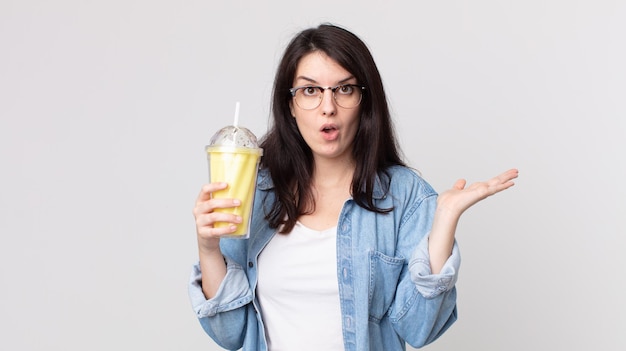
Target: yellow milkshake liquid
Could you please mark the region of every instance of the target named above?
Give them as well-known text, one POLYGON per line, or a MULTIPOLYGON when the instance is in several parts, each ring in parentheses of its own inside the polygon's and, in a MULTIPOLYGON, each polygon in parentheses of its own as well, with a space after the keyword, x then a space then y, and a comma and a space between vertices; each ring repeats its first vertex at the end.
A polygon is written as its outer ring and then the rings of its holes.
MULTIPOLYGON (((229 236, 236 237, 249 237, 249 227, 255 192, 257 171, 260 158, 262 154, 262 149, 257 149, 227 146, 218 146, 212 147, 210 146, 206 148, 209 164, 209 174, 210 182, 224 182, 228 183, 228 188, 213 193, 212 198, 228 198, 239 199, 242 203, 238 207, 214 210, 217 212, 230 213, 238 215, 242 217, 242 223, 238 225, 237 230, 229 236)), ((231 223, 221 222, 214 223, 215 228, 227 227, 231 223)))

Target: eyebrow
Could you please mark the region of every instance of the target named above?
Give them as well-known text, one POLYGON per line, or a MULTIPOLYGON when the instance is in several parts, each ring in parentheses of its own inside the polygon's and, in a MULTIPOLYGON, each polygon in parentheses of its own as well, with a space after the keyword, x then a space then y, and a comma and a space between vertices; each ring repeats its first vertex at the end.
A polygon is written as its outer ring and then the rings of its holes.
MULTIPOLYGON (((315 79, 304 76, 300 76, 296 77, 296 80, 300 80, 301 79, 310 82, 310 83, 319 84, 315 79)), ((339 85, 343 84, 350 80, 356 78, 352 75, 350 76, 339 81, 338 80, 339 85)))

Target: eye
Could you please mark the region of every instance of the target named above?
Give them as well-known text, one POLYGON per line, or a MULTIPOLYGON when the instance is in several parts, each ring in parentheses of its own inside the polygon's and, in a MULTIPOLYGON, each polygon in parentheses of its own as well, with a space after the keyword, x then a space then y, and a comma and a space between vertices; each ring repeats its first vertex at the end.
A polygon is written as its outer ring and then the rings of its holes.
POLYGON ((304 95, 308 97, 317 96, 319 93, 319 89, 316 87, 310 86, 312 87, 303 87, 302 90, 303 95, 304 95))
POLYGON ((353 93, 354 87, 351 85, 341 85, 343 86, 339 86, 337 90, 340 94, 345 95, 349 95, 353 93))

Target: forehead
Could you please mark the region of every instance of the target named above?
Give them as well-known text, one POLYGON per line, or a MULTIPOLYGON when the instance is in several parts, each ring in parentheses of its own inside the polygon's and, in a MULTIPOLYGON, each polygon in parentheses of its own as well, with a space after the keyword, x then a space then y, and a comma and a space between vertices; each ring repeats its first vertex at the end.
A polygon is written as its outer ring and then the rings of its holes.
POLYGON ((294 81, 306 81, 327 84, 335 84, 340 82, 344 82, 348 79, 353 78, 352 74, 323 52, 319 51, 315 51, 307 54, 300 59, 297 66, 294 81))

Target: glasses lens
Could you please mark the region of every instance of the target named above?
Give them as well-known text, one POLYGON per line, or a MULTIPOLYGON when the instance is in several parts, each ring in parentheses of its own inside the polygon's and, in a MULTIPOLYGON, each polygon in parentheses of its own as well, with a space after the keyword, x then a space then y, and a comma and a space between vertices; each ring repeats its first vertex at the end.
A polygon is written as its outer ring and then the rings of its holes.
POLYGON ((338 105, 344 108, 352 108, 356 107, 360 103, 362 96, 361 87, 354 85, 343 85, 336 88, 333 95, 338 105))
POLYGON ((317 108, 320 104, 322 100, 323 96, 319 88, 313 87, 303 87, 296 90, 295 99, 297 105, 302 109, 309 110, 317 108))

